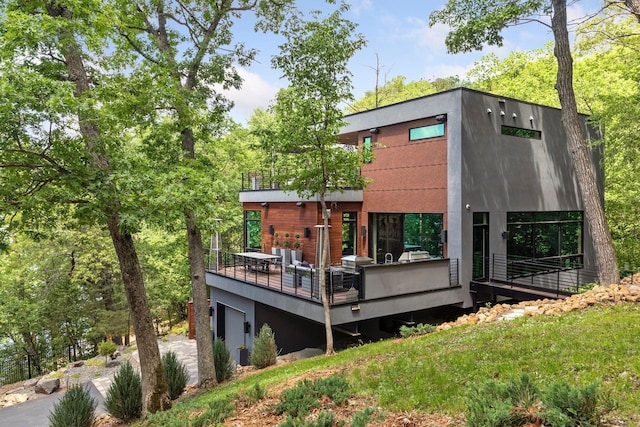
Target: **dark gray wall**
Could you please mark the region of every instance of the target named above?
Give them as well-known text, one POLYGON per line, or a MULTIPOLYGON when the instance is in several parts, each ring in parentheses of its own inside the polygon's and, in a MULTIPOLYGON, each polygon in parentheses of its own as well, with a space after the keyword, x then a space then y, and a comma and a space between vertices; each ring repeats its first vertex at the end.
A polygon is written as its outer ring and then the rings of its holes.
MULTIPOLYGON (((545 107, 473 91, 462 91, 461 141, 462 145, 461 184, 461 202, 459 206, 450 206, 449 210, 459 209, 463 218, 461 232, 464 242, 461 255, 463 261, 461 270, 462 283, 468 283, 471 278, 472 244, 472 212, 490 212, 490 253, 505 254, 507 241, 501 238, 501 233, 506 230, 506 213, 512 211, 563 211, 584 209, 561 120, 561 110, 545 107), (502 124, 510 126, 543 131, 541 140, 501 135, 502 124)), ((584 239, 585 263, 593 264, 593 244, 585 226, 584 239)), ((601 190, 603 187, 603 174, 600 166, 601 152, 595 152, 593 157, 601 190)), ((585 132, 590 131, 584 125, 585 132)))

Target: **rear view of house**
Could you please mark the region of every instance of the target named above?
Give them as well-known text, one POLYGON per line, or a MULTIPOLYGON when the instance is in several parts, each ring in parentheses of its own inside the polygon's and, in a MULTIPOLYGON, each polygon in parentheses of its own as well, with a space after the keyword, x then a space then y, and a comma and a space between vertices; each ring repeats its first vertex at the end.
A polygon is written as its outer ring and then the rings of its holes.
MULTIPOLYGON (((275 332, 278 346, 289 352, 325 342, 317 270, 323 214, 330 217, 330 268, 326 277, 333 325, 336 336, 382 337, 403 324, 411 324, 433 308, 471 308, 478 299, 500 295, 515 298, 558 297, 576 289, 580 284, 594 281, 595 261, 578 185, 566 143, 559 110, 461 88, 347 116, 339 138, 346 148, 362 150, 367 160, 360 172, 372 181, 366 189, 329 195, 327 212, 322 212, 317 198, 300 199, 295 193, 284 193, 270 175, 259 171, 246 174, 240 198, 244 211, 245 249, 240 253, 227 255, 207 272, 216 334, 224 338, 230 349, 252 347, 253 338, 262 324, 268 323, 275 332)), ((592 157, 601 190, 603 185, 600 151, 594 149, 592 157)), ((584 134, 591 140, 596 135, 584 122, 584 134)))

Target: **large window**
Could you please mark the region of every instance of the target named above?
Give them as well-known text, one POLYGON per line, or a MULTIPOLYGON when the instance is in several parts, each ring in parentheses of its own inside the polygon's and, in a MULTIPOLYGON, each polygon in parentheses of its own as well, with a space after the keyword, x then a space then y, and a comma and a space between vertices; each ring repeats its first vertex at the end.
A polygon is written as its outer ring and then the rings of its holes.
POLYGON ((507 254, 511 260, 523 259, 542 260, 551 265, 568 268, 583 265, 583 213, 576 211, 566 211, 564 212, 512 212, 507 214, 507 229, 508 233, 507 254))
POLYGON ((342 217, 342 255, 344 256, 357 254, 356 238, 357 228, 357 216, 356 212, 343 212, 342 217))
POLYGON ((437 137, 444 136, 445 132, 445 126, 443 122, 439 124, 431 125, 414 128, 409 129, 409 141, 412 141, 437 137))
POLYGON ((443 214, 435 213, 419 213, 393 214, 380 213, 371 215, 370 224, 374 224, 374 238, 369 240, 371 245, 376 247, 370 247, 369 254, 375 254, 377 263, 383 263, 390 253, 394 261, 398 261, 403 252, 414 251, 427 251, 431 257, 443 257, 441 234, 443 226, 443 214))
POLYGON ((245 249, 250 250, 255 250, 259 251, 262 249, 261 222, 261 211, 248 210, 244 212, 244 227, 245 249))

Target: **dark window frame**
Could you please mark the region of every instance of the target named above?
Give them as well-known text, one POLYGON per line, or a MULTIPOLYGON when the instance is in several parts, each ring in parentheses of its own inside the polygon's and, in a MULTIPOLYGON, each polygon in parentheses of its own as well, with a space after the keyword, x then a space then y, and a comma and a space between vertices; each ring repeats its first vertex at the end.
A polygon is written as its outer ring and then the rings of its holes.
POLYGON ((364 164, 368 164, 372 163, 373 158, 372 151, 372 136, 364 136, 363 139, 363 162, 364 164))
POLYGON ((262 251, 262 214, 261 210, 245 210, 243 215, 244 247, 247 250, 255 250, 262 251), (260 242, 259 246, 252 246, 251 238, 250 234, 252 230, 251 231, 250 223, 257 223, 258 225, 257 231, 260 238, 260 242), (257 213, 257 218, 251 218, 252 213, 257 213))
POLYGON ((534 261, 539 265, 530 267, 531 271, 527 270, 526 274, 537 274, 559 269, 557 268, 567 269, 582 268, 584 261, 584 213, 580 211, 549 211, 547 212, 507 212, 507 221, 508 240, 507 245, 507 258, 511 261, 534 261))

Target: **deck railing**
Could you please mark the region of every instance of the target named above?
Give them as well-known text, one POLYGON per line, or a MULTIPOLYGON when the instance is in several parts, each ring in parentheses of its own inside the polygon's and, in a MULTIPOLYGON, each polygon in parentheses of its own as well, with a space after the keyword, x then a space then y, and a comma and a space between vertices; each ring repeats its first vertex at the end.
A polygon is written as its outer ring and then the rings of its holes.
POLYGON ((586 285, 592 284, 598 281, 597 269, 585 267, 581 264, 558 262, 554 260, 550 260, 527 258, 512 258, 502 254, 493 254, 490 260, 491 268, 491 280, 510 284, 550 290, 560 293, 577 293, 586 285))
MULTIPOLYGON (((256 286, 272 289, 316 302, 321 303, 321 298, 319 282, 319 271, 308 267, 298 266, 282 266, 282 262, 271 260, 260 262, 242 257, 238 257, 231 253, 220 253, 217 258, 218 263, 211 263, 208 270, 211 273, 247 283, 256 286)), ((339 267, 330 267, 325 270, 326 291, 331 305, 350 303, 360 301, 364 290, 364 285, 360 271, 353 271, 339 267)))

